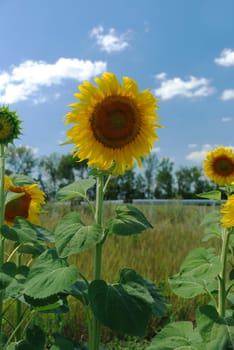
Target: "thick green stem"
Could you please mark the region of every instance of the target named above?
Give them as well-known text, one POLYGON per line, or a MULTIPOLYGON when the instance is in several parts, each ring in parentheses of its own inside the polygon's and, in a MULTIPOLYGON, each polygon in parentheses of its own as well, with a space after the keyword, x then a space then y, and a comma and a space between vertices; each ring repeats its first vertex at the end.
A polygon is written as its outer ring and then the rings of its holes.
MULTIPOLYGON (((17 300, 16 301, 16 320, 17 330, 16 335, 17 341, 21 339, 22 337, 21 327, 22 311, 22 305, 21 301, 17 300)), ((18 268, 21 264, 21 254, 17 254, 17 262, 18 268)))
POLYGON ((224 229, 222 233, 222 243, 221 258, 220 256, 221 262, 221 271, 219 275, 219 280, 218 301, 218 310, 219 314, 221 317, 225 317, 226 305, 226 295, 227 297, 226 284, 227 264, 228 252, 228 248, 229 240, 231 232, 230 230, 224 229))
MULTIPOLYGON (((2 232, 2 227, 4 223, 5 205, 5 194, 4 190, 5 186, 5 161, 4 146, 0 144, 0 229, 2 232)), ((1 268, 4 262, 5 245, 5 241, 4 237, 0 234, 0 268, 1 268)), ((3 293, 1 290, 0 295, 0 338, 2 334, 2 328, 3 308, 3 293)))
MULTIPOLYGON (((102 226, 103 222, 103 185, 104 187, 103 175, 99 175, 97 178, 96 191, 96 209, 95 218, 96 224, 102 226)), ((102 267, 102 243, 98 243, 95 248, 94 274, 94 279, 96 280, 101 279, 102 267)), ((99 350, 100 338, 100 322, 93 316, 92 330, 91 335, 92 339, 90 343, 91 345, 90 350, 99 350)))

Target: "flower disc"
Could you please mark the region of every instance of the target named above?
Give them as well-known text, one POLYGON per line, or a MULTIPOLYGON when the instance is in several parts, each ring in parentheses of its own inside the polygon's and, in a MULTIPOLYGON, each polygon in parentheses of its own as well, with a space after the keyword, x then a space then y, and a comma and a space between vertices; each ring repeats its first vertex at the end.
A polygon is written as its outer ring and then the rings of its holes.
POLYGON ((231 148, 226 148, 221 146, 212 151, 207 153, 206 158, 204 162, 204 170, 206 174, 211 180, 220 185, 230 185, 234 180, 234 153, 233 153, 231 148))
POLYGON ((116 175, 122 174, 127 168, 133 167, 135 158, 141 166, 141 158, 150 153, 154 143, 158 138, 154 129, 161 127, 158 124, 159 118, 156 112, 158 107, 154 96, 147 90, 139 92, 138 87, 135 81, 127 77, 123 77, 123 84, 121 85, 115 75, 111 73, 104 73, 101 77, 95 79, 97 86, 85 81, 79 88, 80 92, 75 94, 79 101, 71 105, 74 109, 66 115, 66 123, 72 123, 76 124, 67 132, 68 139, 75 144, 75 151, 74 155, 81 160, 88 159, 88 164, 98 169, 107 170, 115 163, 113 173, 116 175))

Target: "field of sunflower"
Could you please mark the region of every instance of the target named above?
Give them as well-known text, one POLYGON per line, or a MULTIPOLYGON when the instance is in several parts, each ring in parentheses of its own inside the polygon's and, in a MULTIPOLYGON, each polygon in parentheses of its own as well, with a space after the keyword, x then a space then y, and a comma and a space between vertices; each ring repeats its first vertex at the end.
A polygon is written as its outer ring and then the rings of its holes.
POLYGON ((74 94, 78 102, 71 104, 72 110, 65 117, 66 124, 74 124, 67 132, 68 142, 74 144, 73 154, 81 161, 87 161, 89 168, 88 178, 79 180, 59 189, 56 195, 56 201, 65 202, 78 198, 86 204, 76 208, 65 205, 47 207, 48 212, 41 212, 46 196, 33 179, 21 174, 12 174, 9 178, 5 173, 6 148, 21 134, 20 122, 15 112, 11 112, 8 107, 0 107, 0 227, 1 231, 0 250, 0 350, 65 350, 100 350, 103 346, 109 348, 160 350, 188 347, 195 350, 234 349, 234 320, 233 316, 234 284, 234 154, 232 149, 220 146, 207 154, 204 163, 204 174, 217 185, 215 191, 199 194, 202 198, 220 200, 219 208, 177 205, 160 207, 153 205, 139 206, 126 203, 112 207, 104 202, 106 191, 111 178, 122 174, 133 167, 136 161, 141 168, 143 158, 149 154, 158 138, 155 130, 160 129, 157 100, 149 90, 139 91, 137 84, 133 79, 124 76, 121 83, 114 74, 107 72, 95 79, 96 85, 86 82, 79 86, 79 92, 74 94), (88 193, 91 188, 96 192, 95 201, 90 201, 88 193), (225 204, 221 205, 221 198, 226 198, 225 204), (202 229, 197 229, 202 222, 202 229))

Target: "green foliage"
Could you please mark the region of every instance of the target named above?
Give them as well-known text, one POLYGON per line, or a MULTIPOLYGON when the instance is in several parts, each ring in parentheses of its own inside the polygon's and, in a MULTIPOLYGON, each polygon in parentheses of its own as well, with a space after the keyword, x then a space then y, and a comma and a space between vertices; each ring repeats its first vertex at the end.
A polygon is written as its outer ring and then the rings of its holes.
POLYGON ((186 321, 174 322, 170 323, 155 337, 150 345, 146 350, 163 350, 168 349, 174 350, 178 349, 197 350, 212 350, 217 349, 222 350, 233 349, 233 322, 229 324, 228 320, 220 317, 215 308, 211 305, 202 305, 198 310, 196 316, 196 328, 194 328, 192 322, 186 321))
POLYGON ((153 340, 150 346, 145 350, 177 350, 181 349, 188 350, 205 350, 202 343, 202 339, 198 331, 193 329, 192 322, 186 321, 182 321, 178 322, 173 322, 167 325, 153 340))
POLYGON ((147 229, 152 228, 152 226, 145 217, 143 213, 135 207, 131 205, 122 205, 116 207, 116 216, 114 219, 110 219, 108 223, 108 230, 112 233, 119 235, 124 235, 122 236, 128 235, 137 234, 142 232, 147 229))
POLYGON ((210 192, 206 192, 198 194, 197 193, 197 197, 203 198, 216 200, 219 201, 221 200, 221 192, 219 191, 208 191, 210 192))
POLYGON ((119 282, 111 285, 102 280, 95 281, 91 282, 88 292, 91 306, 95 316, 105 325, 115 331, 127 334, 129 335, 142 336, 146 334, 149 320, 152 315, 161 316, 165 314, 166 310, 165 301, 160 292, 152 282, 146 280, 138 274, 133 269, 123 269, 120 273, 120 278, 119 282))
POLYGON ((219 274, 221 267, 220 258, 214 254, 213 249, 197 248, 188 255, 181 267, 179 273, 171 277, 169 280, 170 285, 174 293, 185 298, 189 298, 194 297, 200 294, 204 294, 208 291, 213 291, 217 289, 217 284, 214 278, 219 274))
POLYGON ((86 226, 82 222, 80 217, 76 212, 71 212, 64 216, 57 226, 55 230, 56 244, 56 248, 60 257, 63 258, 80 252, 89 249, 93 248, 103 238, 102 234, 103 230, 101 226, 95 224, 86 226))
POLYGON ((76 281, 78 273, 77 268, 73 265, 68 266, 66 260, 59 258, 55 250, 54 249, 50 249, 41 254, 35 263, 30 271, 23 293, 27 296, 31 297, 35 299, 41 299, 49 297, 57 294, 63 291, 68 288, 76 281))
POLYGON ((81 198, 86 199, 88 189, 89 189, 94 186, 95 182, 96 181, 92 178, 88 178, 90 179, 85 179, 79 180, 71 184, 64 187, 58 191, 56 195, 56 199, 62 201, 60 200, 65 201, 75 198, 81 198))
POLYGON ((104 325, 110 327, 113 331, 121 332, 132 335, 142 336, 146 334, 147 327, 151 314, 151 308, 148 302, 143 297, 145 290, 141 291, 141 286, 135 292, 137 296, 132 295, 126 291, 126 290, 122 284, 108 285, 105 281, 97 280, 91 283, 89 287, 89 296, 92 309, 94 314, 104 325), (142 294, 142 298, 138 297, 142 294))

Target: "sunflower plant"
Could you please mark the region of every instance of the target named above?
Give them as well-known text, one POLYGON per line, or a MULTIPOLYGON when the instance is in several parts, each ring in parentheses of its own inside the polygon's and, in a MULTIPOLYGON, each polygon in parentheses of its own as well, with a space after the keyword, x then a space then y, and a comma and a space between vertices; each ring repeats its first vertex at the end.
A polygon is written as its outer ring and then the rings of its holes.
MULTIPOLYGON (((15 111, 11 111, 8 107, 4 106, 0 108, 0 349, 8 350, 19 349, 28 349, 27 342, 22 340, 26 330, 38 310, 32 310, 24 297, 22 292, 30 271, 31 264, 43 251, 47 249, 47 242, 54 242, 54 235, 39 225, 39 217, 42 206, 45 202, 45 195, 39 188, 34 180, 24 175, 12 174, 10 177, 5 175, 5 162, 7 146, 20 136, 21 132, 21 122, 15 111)), ((32 336, 33 331, 28 330, 28 337, 32 336)))
POLYGON ((233 310, 234 306, 234 154, 232 149, 227 147, 220 146, 207 153, 203 168, 206 176, 216 184, 216 190, 198 195, 199 197, 216 200, 220 204, 219 208, 208 213, 202 223, 205 228, 205 232, 204 241, 215 241, 215 247, 203 248, 205 247, 199 247, 194 250, 187 256, 180 269, 180 271, 169 279, 170 286, 176 295, 183 298, 193 298, 199 295, 205 295, 208 303, 200 306, 196 312, 195 327, 191 321, 182 321, 169 323, 153 340, 147 350, 183 349, 182 348, 197 350, 223 350, 234 349, 234 314, 233 310), (217 241, 220 242, 217 249, 217 241))
MULTIPOLYGON (((68 143, 75 144, 73 155, 81 160, 87 160, 89 167, 89 175, 87 179, 79 180, 60 189, 55 198, 60 201, 68 201, 78 198, 86 202, 93 216, 92 224, 86 224, 78 212, 72 211, 64 216, 57 225, 54 232, 55 244, 41 254, 33 265, 21 292, 24 298, 34 310, 51 309, 61 312, 70 306, 66 299, 74 298, 78 302, 82 303, 86 314, 88 334, 88 350, 100 350, 100 329, 102 325, 108 327, 114 331, 135 336, 144 336, 147 332, 147 327, 152 316, 162 317, 166 311, 167 306, 160 289, 151 281, 146 279, 133 269, 123 268, 119 274, 119 280, 114 284, 104 280, 102 276, 102 248, 109 236, 113 234, 123 236, 139 234, 153 227, 141 211, 131 205, 117 205, 115 211, 115 216, 104 222, 103 217, 103 207, 106 189, 112 176, 117 176, 133 166, 135 161, 141 166, 141 159, 149 153, 158 137, 155 130, 160 127, 157 111, 157 99, 147 90, 141 92, 133 79, 124 76, 122 84, 113 73, 105 73, 100 77, 95 79, 96 85, 85 81, 79 88, 79 92, 74 95, 79 100, 71 105, 72 109, 65 117, 65 123, 74 125, 67 131, 68 143), (93 276, 91 280, 76 266, 69 263, 71 255, 76 255, 85 250, 93 250, 93 276), (96 193, 95 202, 90 202, 88 193, 91 189, 95 189, 96 193)), ((68 349, 84 349, 81 345, 67 344, 68 349)), ((14 186, 19 201, 24 201, 14 186)))

